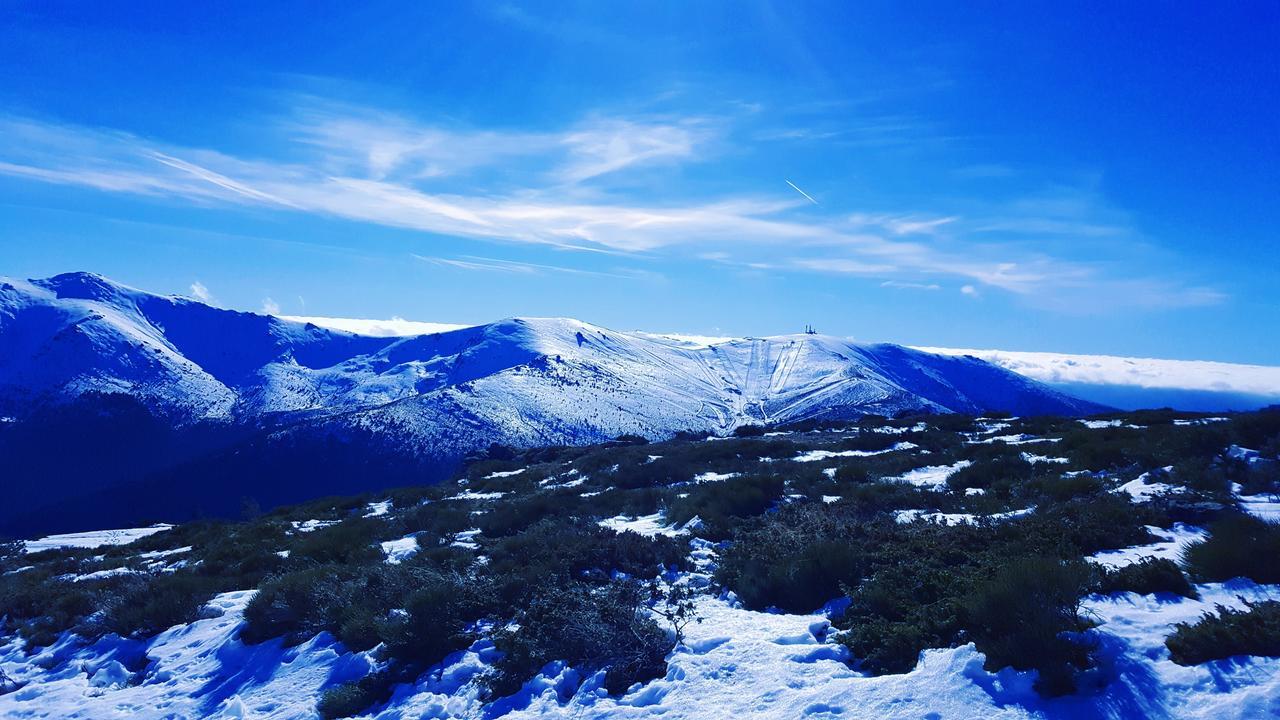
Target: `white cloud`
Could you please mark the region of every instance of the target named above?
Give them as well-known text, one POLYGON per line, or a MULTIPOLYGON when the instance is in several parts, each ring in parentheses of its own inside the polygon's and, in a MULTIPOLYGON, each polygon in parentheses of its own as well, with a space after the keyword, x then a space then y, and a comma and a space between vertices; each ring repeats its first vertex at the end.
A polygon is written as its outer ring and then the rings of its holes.
POLYGON ((279 304, 270 297, 266 297, 263 301, 261 310, 263 314, 272 315, 279 315, 281 311, 279 304))
POLYGON ((599 271, 563 266, 513 261, 488 257, 466 256, 454 258, 436 257, 413 254, 416 259, 432 264, 469 271, 482 271, 529 275, 539 275, 547 272, 577 275, 609 277, 624 279, 636 279, 644 277, 656 277, 653 273, 623 269, 612 272, 599 271))
POLYGON ((707 122, 699 119, 668 120, 639 118, 594 117, 560 132, 492 131, 426 126, 396 114, 313 100, 306 103, 286 125, 289 138, 321 151, 326 169, 336 175, 357 175, 373 180, 410 181, 453 176, 479 168, 536 159, 552 168, 552 175, 563 182, 576 183, 630 167, 657 162, 696 159, 696 150, 712 136, 707 122))
POLYGON ((674 124, 647 124, 615 119, 604 119, 564 135, 562 143, 570 149, 570 161, 558 172, 566 181, 575 182, 642 164, 691 158, 697 145, 705 134, 694 123, 674 124))
MULTIPOLYGON (((1214 288, 1181 286, 1175 279, 1110 276, 1103 265, 1062 259, 1030 250, 1027 242, 982 242, 981 233, 1076 231, 1087 237, 1123 230, 1124 217, 1094 211, 1097 200, 1089 191, 1051 193, 1002 207, 981 208, 975 219, 931 213, 855 213, 841 217, 827 217, 793 192, 707 198, 647 192, 643 201, 595 185, 597 179, 652 165, 704 160, 706 147, 722 140, 714 122, 698 119, 594 117, 558 132, 459 130, 422 125, 399 116, 313 102, 288 121, 263 131, 278 133, 291 162, 241 158, 205 149, 176 147, 117 132, 0 116, 0 174, 107 191, 169 198, 194 203, 263 206, 464 238, 623 254, 681 254, 756 270, 847 274, 928 286, 945 277, 958 279, 975 295, 982 286, 1002 289, 1043 307, 1063 310, 1180 307, 1218 303, 1226 298, 1214 288), (794 259, 779 263, 780 249, 794 259)), ((573 268, 520 268, 518 263, 459 257, 439 261, 458 268, 507 272, 573 272, 573 268)))
POLYGON ((1208 361, 1192 361, 1053 353, 919 347, 923 351, 954 355, 972 355, 1035 379, 1052 383, 1079 383, 1093 385, 1125 385, 1152 388, 1167 388, 1223 392, 1235 392, 1280 398, 1280 367, 1236 364, 1208 361))
POLYGON ((977 297, 979 293, 975 286, 968 284, 961 286, 960 291, 961 293, 967 296, 973 297, 977 297))
POLYGON ((892 280, 881 282, 881 287, 900 289, 914 289, 935 291, 941 289, 941 286, 935 283, 928 283, 908 282, 892 280))
POLYGON ((395 337, 442 333, 470 327, 467 325, 413 321, 395 317, 388 320, 320 317, 314 316, 292 316, 280 315, 280 319, 303 323, 309 323, 320 327, 376 337, 395 337))
POLYGON ((213 296, 206 286, 198 280, 190 284, 190 294, 196 299, 206 304, 213 303, 213 296))

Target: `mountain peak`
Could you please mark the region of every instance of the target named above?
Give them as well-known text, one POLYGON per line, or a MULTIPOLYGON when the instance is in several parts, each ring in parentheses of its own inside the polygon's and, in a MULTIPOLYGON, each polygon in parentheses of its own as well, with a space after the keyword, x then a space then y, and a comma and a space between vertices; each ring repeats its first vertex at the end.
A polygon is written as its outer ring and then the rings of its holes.
POLYGON ((85 271, 78 271, 59 274, 48 278, 30 280, 31 284, 53 292, 60 299, 70 299, 93 300, 106 302, 118 298, 123 294, 135 294, 140 292, 111 280, 99 274, 85 271))

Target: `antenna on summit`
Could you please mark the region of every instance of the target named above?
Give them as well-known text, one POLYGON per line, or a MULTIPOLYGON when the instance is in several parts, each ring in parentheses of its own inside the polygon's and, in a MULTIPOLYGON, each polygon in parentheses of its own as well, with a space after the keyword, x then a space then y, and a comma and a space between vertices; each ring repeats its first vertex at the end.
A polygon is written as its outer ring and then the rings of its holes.
POLYGON ((810 324, 806 324, 804 332, 809 335, 816 335, 816 329, 810 324))

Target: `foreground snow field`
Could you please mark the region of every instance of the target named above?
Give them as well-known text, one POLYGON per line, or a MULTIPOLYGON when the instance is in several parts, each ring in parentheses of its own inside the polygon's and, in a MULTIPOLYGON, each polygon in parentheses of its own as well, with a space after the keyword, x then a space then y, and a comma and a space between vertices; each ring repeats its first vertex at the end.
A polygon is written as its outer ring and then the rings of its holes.
MULTIPOLYGON (((1 599, 23 612, 18 596, 43 589, 45 599, 111 597, 113 582, 138 581, 149 592, 159 579, 246 577, 215 570, 228 548, 271 565, 253 580, 221 585, 191 603, 190 621, 122 636, 93 629, 93 608, 70 620, 36 606, 58 630, 43 636, 22 617, 0 636, 0 718, 61 719, 318 718, 317 702, 325 693, 391 668, 386 635, 356 653, 337 639, 345 629, 252 632, 245 608, 277 578, 309 577, 300 593, 337 591, 308 574, 427 570, 442 551, 450 553, 471 583, 484 582, 483 570, 542 560, 511 549, 542 542, 554 557, 581 554, 580 542, 627 541, 630 554, 666 542, 671 557, 638 578, 691 589, 699 618, 646 681, 610 695, 601 665, 536 662, 493 698, 485 694, 485 677, 502 670, 500 627, 523 627, 525 615, 471 615, 465 639, 388 685, 388 693, 363 704, 355 717, 400 720, 427 718, 610 718, 711 720, 721 718, 1183 718, 1219 720, 1280 717, 1280 658, 1239 656, 1192 665, 1174 664, 1165 643, 1178 623, 1193 623, 1210 611, 1280 598, 1280 586, 1243 579, 1195 584, 1196 599, 1165 593, 1085 594, 1080 607, 1094 653, 1070 695, 1048 698, 1036 689, 1036 671, 987 670, 983 641, 965 631, 934 642, 908 673, 872 675, 839 637, 856 615, 842 584, 791 610, 828 604, 814 613, 760 611, 768 605, 749 597, 765 576, 724 574, 750 545, 753 522, 792 517, 858 518, 894 528, 899 542, 927 536, 958 541, 1007 530, 1018 547, 1073 500, 1052 493, 1073 492, 1121 513, 1050 527, 1064 535, 1104 518, 1112 525, 1130 524, 1142 542, 1118 541, 1075 556, 1101 568, 1118 569, 1152 558, 1180 562, 1187 548, 1215 537, 1214 512, 1273 517, 1276 496, 1257 490, 1279 466, 1273 442, 1252 450, 1243 441, 1272 417, 1257 413, 1224 421, 1134 414, 1114 422, 942 416, 795 428, 756 438, 620 441, 588 449, 550 448, 477 461, 452 483, 317 502, 239 524, 198 523, 43 537, 5 560, 1 599), (1218 443, 1205 451, 1216 466, 1163 457, 1140 467, 1121 459, 1104 470, 1088 471, 1096 450, 1121 441, 1140 458, 1192 446, 1197 437, 1218 443), (728 521, 722 503, 772 487, 752 514, 728 521), (1216 469, 1237 473, 1213 493, 1195 492, 1216 469), (595 534, 539 534, 549 522, 561 533, 578 521, 595 534), (313 553, 359 550, 363 542, 370 553, 319 561, 313 553), (1208 519, 1176 521, 1200 512, 1208 519)), ((582 582, 612 583, 626 566, 593 560, 582 582)), ((918 558, 886 543, 870 553, 910 567, 918 558)), ((997 573, 1027 551, 1006 547, 984 571, 997 573)), ((406 595, 376 606, 381 618, 406 615, 406 595)), ((964 558, 983 554, 985 546, 965 545, 964 558)), ((277 607, 305 613, 306 599, 277 607)), ((779 544, 804 544, 804 537, 781 535, 779 544)), ((938 546, 924 545, 912 551, 933 557, 938 546)), ((820 524, 785 526, 823 532, 820 524)))
MULTIPOLYGON (((731 717, 803 718, 1158 718, 1253 719, 1280 715, 1280 658, 1237 658, 1188 668, 1171 663, 1163 643, 1173 623, 1192 621, 1218 604, 1239 608, 1245 600, 1280 599, 1280 587, 1240 582, 1197 586, 1201 600, 1126 593, 1088 598, 1086 608, 1100 623, 1096 631, 1105 648, 1104 665, 1093 671, 1106 686, 1066 698, 1046 700, 1031 689, 1032 675, 1008 670, 993 674, 982 669, 984 657, 971 646, 923 652, 918 668, 904 675, 866 677, 848 668, 845 648, 831 641, 826 616, 759 613, 742 609, 730 598, 703 597, 698 603, 703 622, 690 626, 685 646, 671 652, 667 675, 614 699, 604 694, 600 677, 584 678, 572 669, 552 664, 517 695, 486 708, 471 681, 486 669, 494 651, 485 640, 453 656, 416 686, 400 689, 387 707, 369 716, 385 720, 428 718, 688 718, 692 720, 731 717)), ((28 659, 14 642, 0 648, 0 668, 26 687, 0 698, 0 717, 101 720, 108 718, 314 718, 314 702, 321 688, 363 675, 372 664, 366 653, 348 653, 326 633, 286 650, 278 640, 247 647, 235 637, 251 591, 222 594, 209 603, 205 619, 171 629, 145 644, 111 637, 78 651, 64 641, 28 659), (142 673, 141 683, 130 684, 131 669, 142 673)))

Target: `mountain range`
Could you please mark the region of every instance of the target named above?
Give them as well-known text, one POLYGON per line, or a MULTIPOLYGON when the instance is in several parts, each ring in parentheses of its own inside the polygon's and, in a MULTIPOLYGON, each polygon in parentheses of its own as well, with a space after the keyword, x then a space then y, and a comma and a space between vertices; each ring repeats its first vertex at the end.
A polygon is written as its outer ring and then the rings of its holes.
MULTIPOLYGON (((625 434, 660 439, 682 432, 726 435, 745 425, 779 425, 795 421, 909 413, 985 413, 1084 415, 1105 409, 975 357, 942 355, 890 344, 862 344, 831 336, 803 334, 712 342, 603 328, 571 319, 515 318, 443 332, 395 337, 369 336, 268 315, 227 310, 186 298, 147 293, 90 273, 70 273, 37 280, 0 279, 0 348, 0 447, 7 441, 11 466, 53 482, 19 479, 15 493, 24 505, 58 508, 52 515, 98 514, 112 505, 138 519, 230 511, 226 504, 246 499, 262 505, 443 477, 465 456, 496 446, 524 447, 602 442, 625 434)), ((21 519, 0 512, 0 529, 21 519)))
POLYGON ((38 404, 96 391, 133 394, 156 412, 180 422, 215 419, 241 421, 285 414, 365 412, 356 422, 367 423, 380 413, 429 425, 443 410, 453 417, 470 417, 518 437, 550 423, 543 432, 608 436, 630 431, 666 436, 680 429, 724 433, 740 425, 870 413, 1007 411, 1022 414, 1078 414, 1098 408, 971 357, 949 357, 887 344, 861 344, 813 333, 705 344, 650 334, 617 332, 571 319, 515 318, 447 332, 405 337, 370 337, 270 316, 220 309, 187 298, 156 296, 86 272, 24 282, 5 279, 0 287, 0 410, 15 417, 38 404))

